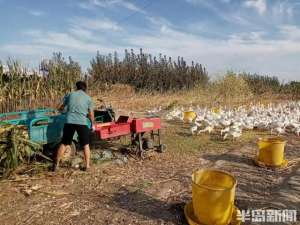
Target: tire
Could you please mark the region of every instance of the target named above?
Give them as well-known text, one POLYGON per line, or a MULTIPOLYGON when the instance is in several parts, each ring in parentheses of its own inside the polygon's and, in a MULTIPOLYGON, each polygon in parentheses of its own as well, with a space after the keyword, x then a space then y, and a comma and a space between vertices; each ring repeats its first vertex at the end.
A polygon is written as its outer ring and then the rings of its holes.
POLYGON ((166 145, 165 144, 161 144, 158 148, 157 151, 160 153, 164 153, 166 150, 166 145))
POLYGON ((154 148, 154 142, 150 139, 147 138, 143 139, 143 144, 142 145, 144 150, 146 150, 146 151, 154 148))
POLYGON ((139 156, 143 161, 147 156, 147 155, 146 151, 142 150, 143 151, 139 151, 139 156))

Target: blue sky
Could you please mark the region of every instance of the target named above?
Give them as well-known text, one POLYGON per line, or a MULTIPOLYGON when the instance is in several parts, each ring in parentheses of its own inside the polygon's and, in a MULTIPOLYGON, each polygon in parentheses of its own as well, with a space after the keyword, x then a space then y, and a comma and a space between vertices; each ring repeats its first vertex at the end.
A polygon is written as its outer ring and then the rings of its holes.
POLYGON ((0 19, 2 23, 0 35, 0 61, 6 61, 8 57, 18 58, 26 65, 30 67, 36 67, 41 59, 51 57, 53 51, 61 51, 66 56, 71 55, 75 60, 79 61, 84 69, 88 67, 89 61, 98 51, 103 54, 116 51, 122 56, 125 48, 138 50, 141 46, 146 52, 155 54, 162 53, 175 57, 179 55, 185 57, 187 61, 197 61, 205 65, 211 75, 219 75, 228 70, 252 72, 277 76, 284 80, 300 80, 300 69, 299 65, 300 53, 300 0, 53 0, 49 1, 31 0, 0 0, 0 19))

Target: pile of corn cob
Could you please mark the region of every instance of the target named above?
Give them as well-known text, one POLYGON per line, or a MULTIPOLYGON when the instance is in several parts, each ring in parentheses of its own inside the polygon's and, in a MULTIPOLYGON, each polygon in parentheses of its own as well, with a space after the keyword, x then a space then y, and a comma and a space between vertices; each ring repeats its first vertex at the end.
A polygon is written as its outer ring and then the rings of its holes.
POLYGON ((29 140, 28 131, 26 126, 18 125, 13 125, 4 123, 0 123, 0 173, 6 174, 12 171, 17 168, 20 164, 30 161, 33 157, 37 155, 41 155, 42 146, 33 142, 29 140))

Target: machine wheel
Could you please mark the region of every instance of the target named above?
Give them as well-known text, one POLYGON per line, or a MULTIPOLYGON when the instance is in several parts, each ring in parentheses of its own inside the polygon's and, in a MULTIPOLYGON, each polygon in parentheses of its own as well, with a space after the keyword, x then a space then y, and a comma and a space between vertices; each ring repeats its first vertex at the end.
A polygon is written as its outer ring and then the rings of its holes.
POLYGON ((143 149, 147 150, 146 151, 154 148, 154 144, 152 140, 147 138, 144 138, 143 140, 142 147, 143 145, 143 149))
POLYGON ((142 160, 146 158, 147 156, 147 155, 146 151, 142 150, 143 151, 139 151, 139 155, 142 160))
POLYGON ((159 144, 157 151, 160 153, 162 153, 166 151, 166 145, 165 144, 161 144, 160 146, 159 144))
POLYGON ((138 141, 133 141, 131 147, 131 149, 137 156, 139 152, 139 145, 138 141))

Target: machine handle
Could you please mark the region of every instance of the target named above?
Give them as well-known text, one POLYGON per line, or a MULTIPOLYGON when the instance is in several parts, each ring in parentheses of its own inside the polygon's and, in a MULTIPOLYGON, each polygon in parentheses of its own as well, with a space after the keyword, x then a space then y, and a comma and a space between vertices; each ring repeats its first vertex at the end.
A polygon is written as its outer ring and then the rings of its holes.
POLYGON ((13 120, 22 118, 21 117, 21 113, 17 113, 19 112, 15 113, 6 113, 0 114, 0 121, 9 120, 13 120))
POLYGON ((96 117, 95 118, 95 122, 98 122, 103 123, 104 117, 105 116, 98 116, 96 117))
POLYGON ((49 117, 41 117, 34 119, 30 121, 29 128, 31 129, 34 125, 36 123, 40 121, 47 121, 48 124, 49 122, 49 117))

